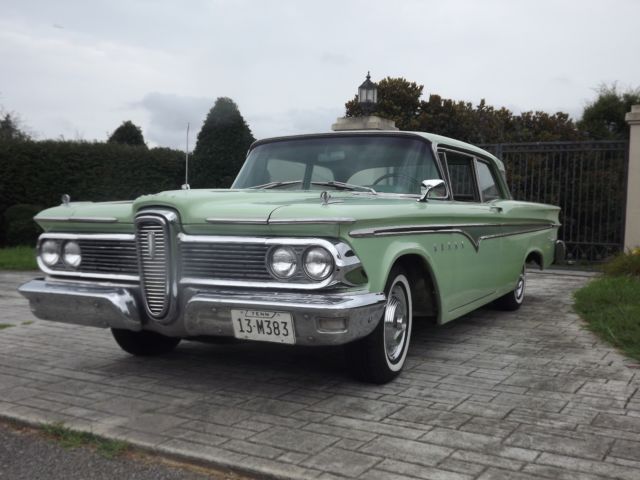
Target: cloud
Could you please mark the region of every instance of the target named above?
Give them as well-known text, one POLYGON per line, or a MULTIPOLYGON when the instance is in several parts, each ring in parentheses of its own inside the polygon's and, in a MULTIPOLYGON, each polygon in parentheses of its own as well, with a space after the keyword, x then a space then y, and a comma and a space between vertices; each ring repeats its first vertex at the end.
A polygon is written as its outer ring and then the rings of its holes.
POLYGON ((194 148, 196 138, 208 111, 213 106, 215 99, 203 97, 194 97, 155 92, 147 93, 139 102, 133 102, 130 107, 143 109, 148 115, 148 120, 145 137, 153 144, 174 148, 185 149, 186 143, 186 132, 187 124, 190 123, 190 132, 189 139, 190 151, 194 148))

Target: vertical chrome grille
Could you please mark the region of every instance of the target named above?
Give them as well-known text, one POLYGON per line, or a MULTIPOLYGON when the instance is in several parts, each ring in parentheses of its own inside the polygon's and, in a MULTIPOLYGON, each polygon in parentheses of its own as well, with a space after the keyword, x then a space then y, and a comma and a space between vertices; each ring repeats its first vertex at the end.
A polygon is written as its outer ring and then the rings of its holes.
POLYGON ((150 315, 155 318, 161 318, 166 314, 171 300, 170 295, 170 268, 169 235, 167 222, 161 216, 143 215, 136 218, 136 239, 142 284, 147 310, 150 315))

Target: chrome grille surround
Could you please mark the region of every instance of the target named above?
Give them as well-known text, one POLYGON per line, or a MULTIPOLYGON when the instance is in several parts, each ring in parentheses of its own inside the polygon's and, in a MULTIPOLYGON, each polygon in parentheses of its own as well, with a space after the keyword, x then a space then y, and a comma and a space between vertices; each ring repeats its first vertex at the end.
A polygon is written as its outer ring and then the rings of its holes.
POLYGON ((131 282, 137 282, 139 278, 135 238, 133 234, 82 234, 60 233, 45 233, 40 236, 38 242, 38 252, 43 241, 51 239, 62 242, 72 240, 78 242, 81 247, 82 259, 81 264, 75 269, 67 266, 60 260, 58 264, 51 267, 44 264, 38 254, 37 261, 40 269, 48 275, 57 276, 131 282))
POLYGON ((175 212, 168 210, 149 210, 140 212, 135 218, 135 235, 140 275, 140 280, 146 314, 151 318, 162 323, 169 323, 173 318, 177 302, 177 296, 175 250, 174 246, 175 230, 178 224, 178 217, 175 212))
POLYGON ((188 285, 289 289, 304 290, 316 290, 339 284, 351 285, 345 277, 351 271, 361 266, 361 262, 348 244, 339 241, 335 242, 322 238, 296 237, 261 237, 214 235, 191 235, 179 232, 178 237, 179 250, 182 254, 181 260, 183 267, 179 284, 188 285), (335 267, 332 275, 320 282, 310 280, 301 273, 297 274, 290 280, 279 280, 272 277, 266 265, 269 249, 279 245, 291 246, 295 251, 302 251, 312 246, 323 246, 334 256, 335 267), (233 253, 232 269, 218 264, 219 253, 226 250, 233 253), (223 272, 225 276, 211 276, 215 268, 218 273, 223 272), (208 252, 214 252, 213 260, 206 259, 208 252), (257 260, 261 254, 261 261, 257 260), (193 259, 189 258, 193 254, 193 259))

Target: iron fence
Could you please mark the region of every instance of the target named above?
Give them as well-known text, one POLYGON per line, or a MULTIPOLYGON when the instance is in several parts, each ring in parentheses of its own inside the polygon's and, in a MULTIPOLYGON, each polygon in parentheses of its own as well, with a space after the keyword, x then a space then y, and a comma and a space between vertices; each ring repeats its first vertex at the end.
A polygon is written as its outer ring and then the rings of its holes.
POLYGON ((559 238, 566 242, 568 259, 587 261, 599 261, 623 250, 628 159, 628 144, 624 141, 592 141, 588 142, 566 142, 495 144, 481 146, 502 159, 505 164, 508 184, 514 199, 558 205, 562 208, 559 238))

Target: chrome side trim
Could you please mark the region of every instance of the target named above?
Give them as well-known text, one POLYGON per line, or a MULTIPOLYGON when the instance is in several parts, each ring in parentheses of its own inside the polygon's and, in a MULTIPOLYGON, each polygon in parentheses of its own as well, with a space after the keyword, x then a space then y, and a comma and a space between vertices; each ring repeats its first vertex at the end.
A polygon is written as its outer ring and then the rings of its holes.
POLYGON ((247 225, 268 225, 272 224, 285 225, 308 224, 346 224, 355 223, 355 218, 343 217, 313 218, 298 218, 268 219, 246 218, 248 219, 231 219, 223 218, 209 217, 205 219, 207 223, 218 224, 247 225))
POLYGON ((264 225, 268 224, 267 219, 253 218, 242 219, 240 220, 236 219, 222 218, 212 217, 208 217, 204 220, 208 223, 215 224, 221 224, 244 225, 256 225, 260 224, 264 225))
POLYGON ((234 286, 256 288, 275 288, 305 290, 315 290, 339 283, 351 285, 345 278, 347 274, 361 265, 359 258, 353 252, 350 246, 342 242, 334 243, 322 238, 256 237, 191 235, 180 232, 177 236, 178 242, 187 243, 191 242, 202 243, 231 243, 258 244, 270 246, 277 245, 308 246, 318 245, 327 249, 334 258, 335 266, 333 274, 321 282, 303 283, 271 281, 222 280, 196 277, 185 277, 180 279, 181 285, 234 286))
POLYGON ((337 217, 333 218, 303 218, 297 219, 293 218, 287 219, 288 218, 278 219, 269 219, 268 224, 337 224, 341 223, 344 224, 348 224, 355 223, 355 218, 345 217, 337 217))
POLYGON ((74 216, 66 217, 41 217, 35 216, 33 221, 58 222, 65 222, 88 223, 117 223, 118 219, 114 217, 72 217, 74 216))
POLYGON ((135 234, 83 234, 61 233, 44 233, 39 238, 39 244, 42 239, 78 240, 110 240, 131 241, 135 240, 135 234))
POLYGON ((457 233, 465 236, 471 243, 476 251, 479 251, 480 242, 483 240, 510 236, 536 232, 560 227, 560 224, 554 223, 523 223, 519 224, 497 223, 492 224, 461 224, 439 225, 412 225, 396 227, 383 227, 354 230, 348 233, 351 237, 358 238, 384 236, 390 236, 424 234, 457 233), (495 227, 499 228, 512 227, 522 227, 518 230, 474 236, 465 229, 470 228, 493 228, 495 227))

